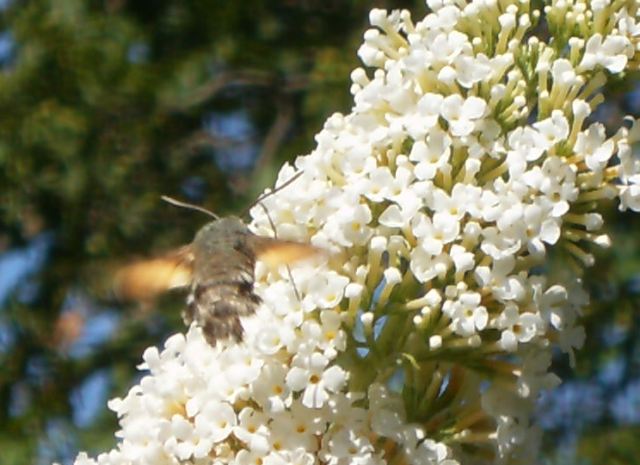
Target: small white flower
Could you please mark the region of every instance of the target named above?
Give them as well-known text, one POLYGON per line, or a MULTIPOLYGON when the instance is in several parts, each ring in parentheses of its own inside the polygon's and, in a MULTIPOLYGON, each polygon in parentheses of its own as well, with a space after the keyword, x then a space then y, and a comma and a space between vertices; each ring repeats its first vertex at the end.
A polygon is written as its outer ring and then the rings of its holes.
POLYGON ((321 335, 318 347, 324 350, 335 349, 341 352, 345 350, 347 341, 345 332, 341 329, 342 319, 341 314, 335 311, 324 311, 320 313, 321 331, 321 335))
POLYGON ((587 167, 593 171, 600 172, 606 167, 608 162, 612 155, 615 146, 613 140, 606 140, 605 128, 602 124, 596 123, 590 126, 586 131, 578 134, 574 150, 579 154, 584 156, 587 167))
POLYGON ((627 63, 631 47, 631 44, 627 38, 623 36, 606 36, 603 42, 603 36, 597 32, 587 40, 585 53, 579 65, 579 70, 590 70, 599 65, 604 67, 613 73, 618 73, 622 71, 627 63))
POLYGON ((510 176, 515 177, 519 176, 526 170, 528 162, 534 161, 541 157, 548 146, 544 143, 544 139, 537 130, 528 126, 523 127, 519 127, 510 132, 508 136, 508 145, 510 149, 507 156, 507 164, 509 167, 510 176))
POLYGON ((442 95, 433 93, 425 93, 419 100, 416 106, 415 113, 405 120, 405 125, 412 138, 416 140, 423 139, 431 129, 435 127, 438 122, 441 106, 444 98, 442 95))
POLYGON ((452 328, 459 335, 467 337, 476 334, 476 331, 484 329, 487 325, 489 316, 485 307, 480 305, 481 299, 480 294, 467 292, 460 296, 459 300, 453 304, 451 310, 447 312, 452 320, 452 328))
POLYGON ((337 431, 328 433, 323 439, 323 449, 320 455, 327 464, 336 465, 345 465, 350 464, 359 465, 384 463, 373 455, 375 451, 369 440, 365 435, 358 435, 356 431, 346 428, 342 428, 337 431))
POLYGON ((432 180, 438 172, 447 171, 451 147, 451 139, 446 132, 439 129, 433 129, 428 135, 426 141, 418 140, 413 144, 409 157, 411 161, 417 162, 414 171, 417 178, 421 180, 432 180))
POLYGON ((290 405, 292 399, 290 390, 285 380, 287 369, 284 365, 276 361, 272 361, 264 366, 259 377, 251 384, 251 392, 255 400, 267 411, 278 412, 283 410, 290 405))
POLYGON ((442 251, 444 246, 458 238, 459 232, 460 224, 456 217, 447 212, 439 212, 434 215, 432 219, 423 214, 416 215, 413 225, 413 233, 420 241, 421 247, 428 253, 432 255, 439 255, 442 251))
POLYGON ((371 211, 367 205, 363 204, 359 204, 355 207, 349 204, 346 204, 336 212, 334 216, 327 223, 328 232, 333 238, 344 246, 359 245, 366 243, 372 234, 372 230, 368 225, 372 219, 371 211))
POLYGON ((430 49, 434 55, 434 58, 442 62, 442 64, 451 64, 459 54, 466 52, 470 49, 470 45, 466 35, 457 31, 453 31, 445 33, 440 33, 435 36, 430 44, 430 49))
MULTIPOLYGON (((265 453, 261 451, 257 450, 253 450, 241 449, 235 456, 234 463, 238 465, 260 465, 264 463, 265 457, 265 453)), ((214 462, 215 464, 220 463, 218 462, 214 462)))
POLYGON ((295 357, 293 363, 294 365, 286 376, 287 385, 294 391, 299 391, 304 390, 302 397, 302 404, 307 407, 312 408, 318 408, 323 406, 329 398, 329 393, 338 391, 343 385, 346 380, 346 372, 341 368, 337 366, 332 366, 325 370, 329 361, 324 355, 315 352, 308 356, 302 357, 299 355, 295 357))
POLYGON ((344 290, 349 283, 349 279, 334 272, 327 272, 312 281, 308 282, 304 289, 306 295, 303 300, 303 307, 308 311, 318 308, 330 309, 336 306, 342 299, 344 295, 344 290))
POLYGON ((529 312, 520 313, 520 310, 516 304, 509 303, 504 310, 496 320, 496 326, 502 330, 501 337, 499 344, 507 351, 514 352, 517 348, 518 344, 530 342, 535 337, 544 333, 544 323, 541 317, 537 314, 529 312))
POLYGON ((368 182, 363 192, 365 196, 374 202, 381 202, 387 197, 392 185, 394 181, 394 177, 388 167, 378 167, 372 171, 367 179, 368 182))
POLYGON ((455 78, 463 87, 469 89, 475 84, 486 80, 490 77, 493 71, 492 64, 486 55, 480 54, 475 57, 464 55, 460 55, 454 60, 455 78))
POLYGON ((259 412, 250 407, 245 407, 238 416, 238 425, 233 427, 233 432, 234 436, 247 445, 250 451, 264 454, 268 452, 269 448, 269 441, 270 431, 268 425, 270 418, 265 413, 259 412))
POLYGON ((247 385, 254 381, 259 376, 261 368, 264 363, 262 359, 255 357, 253 353, 245 346, 236 345, 229 348, 222 353, 219 358, 220 368, 224 373, 224 378, 228 381, 230 389, 247 385))
POLYGON ((451 246, 450 255, 452 260, 453 260, 455 268, 457 272, 464 272, 469 271, 473 269, 475 265, 475 261, 474 254, 470 252, 465 248, 459 245, 455 244, 451 246))
POLYGON ((486 103, 483 99, 476 97, 471 97, 464 99, 458 93, 445 97, 442 103, 441 113, 442 117, 446 119, 449 124, 451 134, 455 136, 465 136, 470 134, 475 128, 475 121, 483 117, 486 110, 486 103))
POLYGON ((566 139, 569 134, 569 124, 563 112, 559 110, 553 110, 551 117, 544 119, 533 124, 533 127, 538 131, 540 135, 544 137, 543 147, 548 148, 566 139))
POLYGON ((421 282, 427 282, 436 277, 437 276, 444 276, 451 265, 451 260, 448 254, 443 253, 437 256, 435 256, 427 252, 422 247, 418 247, 411 250, 410 261, 410 268, 414 276, 421 282))
POLYGON ((577 86, 581 85, 580 79, 573 66, 569 60, 562 58, 555 60, 551 66, 551 72, 554 87, 557 92, 565 92, 570 88, 577 85, 577 86))
POLYGON ((281 412, 274 416, 274 420, 271 424, 271 443, 277 445, 277 449, 293 450, 300 447, 309 452, 315 452, 318 448, 317 435, 324 429, 326 421, 321 411, 317 409, 307 408, 298 403, 294 403, 290 412, 286 411, 281 412))
POLYGON ((195 425, 196 433, 202 437, 208 437, 214 442, 219 442, 225 439, 232 431, 237 422, 237 417, 232 407, 227 403, 215 401, 211 401, 206 403, 202 410, 198 414, 195 418, 195 425))

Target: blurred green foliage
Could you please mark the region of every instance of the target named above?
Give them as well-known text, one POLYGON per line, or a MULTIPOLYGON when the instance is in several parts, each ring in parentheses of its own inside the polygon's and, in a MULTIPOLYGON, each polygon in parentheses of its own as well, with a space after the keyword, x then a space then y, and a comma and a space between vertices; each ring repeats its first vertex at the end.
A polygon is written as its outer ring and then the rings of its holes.
MULTIPOLYGON (((358 65, 356 54, 371 6, 406 7, 420 15, 425 11, 422 1, 307 0, 255 1, 158 0, 154 2, 63 0, 3 1, 0 27, 0 252, 20 249, 46 232, 54 235, 45 268, 29 279, 31 292, 15 292, 0 310, 0 323, 12 338, 0 351, 0 463, 11 465, 67 459, 77 449, 99 452, 115 445, 116 418, 104 408, 88 425, 73 419, 83 407, 72 402, 72 393, 100 369, 109 373, 108 398, 124 394, 135 378, 135 368, 145 347, 160 344, 166 334, 180 329, 181 296, 168 296, 152 314, 114 306, 108 294, 112 268, 134 256, 158 253, 188 242, 204 218, 160 203, 161 193, 198 202, 221 214, 238 211, 273 181, 281 164, 313 149, 313 136, 331 112, 350 110, 349 72, 358 65), (116 332, 106 341, 76 355, 68 350, 84 331, 86 322, 109 308, 122 315, 116 332), (212 123, 236 116, 252 129, 242 140, 212 123), (228 158, 245 151, 248 143, 251 162, 228 158), (68 446, 56 441, 52 429, 70 437, 68 446)), ((625 216, 614 227, 615 255, 605 255, 590 281, 597 303, 586 321, 591 343, 579 357, 579 369, 586 375, 595 372, 612 353, 628 350, 629 380, 638 376, 638 295, 623 291, 640 269, 636 217, 625 216), (625 345, 606 347, 598 342, 600 328, 621 320, 625 326, 625 345)), ((595 436, 605 442, 622 441, 638 453, 634 435, 620 433, 614 440, 609 423, 595 436)), ((580 451, 595 460, 600 452, 584 446, 580 451)), ((558 368, 566 378, 571 374, 562 364, 558 368)), ((623 101, 621 92, 612 101, 623 101)))

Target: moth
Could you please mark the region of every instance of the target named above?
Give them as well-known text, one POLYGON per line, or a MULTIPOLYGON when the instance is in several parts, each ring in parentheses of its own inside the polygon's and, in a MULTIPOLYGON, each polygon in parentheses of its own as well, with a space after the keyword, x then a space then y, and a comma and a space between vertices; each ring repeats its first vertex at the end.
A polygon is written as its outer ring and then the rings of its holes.
MULTIPOLYGON (((254 270, 257 259, 271 266, 286 265, 319 254, 321 250, 309 244, 256 235, 252 232, 240 217, 232 216, 222 218, 200 207, 163 197, 167 201, 175 205, 205 212, 214 218, 197 232, 191 243, 160 257, 136 262, 124 267, 116 274, 114 290, 119 299, 149 301, 167 290, 188 287, 186 306, 182 314, 184 322, 188 325, 195 321, 202 329, 205 339, 214 347, 218 341, 231 338, 236 342, 243 341, 244 331, 240 318, 254 314, 262 299, 254 292, 254 270)), ((258 199, 252 206, 293 182, 300 174, 258 199)))

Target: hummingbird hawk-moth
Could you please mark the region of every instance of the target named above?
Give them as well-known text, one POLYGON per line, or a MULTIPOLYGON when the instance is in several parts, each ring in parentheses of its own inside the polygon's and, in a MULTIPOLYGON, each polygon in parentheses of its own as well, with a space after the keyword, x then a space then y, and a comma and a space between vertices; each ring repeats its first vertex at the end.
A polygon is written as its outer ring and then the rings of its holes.
MULTIPOLYGON (((118 271, 115 280, 115 290, 118 297, 141 301, 149 301, 161 293, 173 288, 188 287, 189 291, 182 317, 187 326, 194 321, 202 329, 205 339, 214 347, 217 341, 232 338, 237 342, 242 342, 244 331, 239 317, 252 316, 262 299, 254 292, 254 270, 257 259, 271 266, 291 263, 317 254, 320 250, 308 244, 257 235, 251 232, 246 224, 238 217, 233 216, 221 218, 199 207, 162 197, 173 204, 206 212, 215 218, 200 229, 191 243, 161 257, 132 263, 118 271)), ((258 199, 254 205, 296 179, 292 178, 277 189, 258 199)))

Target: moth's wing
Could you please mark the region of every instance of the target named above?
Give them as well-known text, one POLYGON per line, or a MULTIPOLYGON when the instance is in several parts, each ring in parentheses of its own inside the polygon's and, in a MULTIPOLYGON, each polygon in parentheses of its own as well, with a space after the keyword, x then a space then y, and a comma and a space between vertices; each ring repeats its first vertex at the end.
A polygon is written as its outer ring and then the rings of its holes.
POLYGON ((253 243, 253 249, 255 252, 256 258, 270 267, 276 267, 280 265, 289 264, 302 260, 323 255, 324 250, 306 243, 276 239, 267 237, 255 236, 253 243))
POLYGON ((166 255, 151 259, 137 261, 123 267, 117 272, 114 278, 114 292, 117 298, 124 300, 134 300, 142 302, 151 301, 160 294, 171 289, 187 286, 191 283, 193 272, 193 254, 190 244, 166 255))

